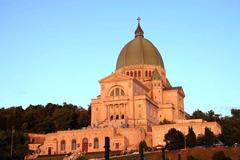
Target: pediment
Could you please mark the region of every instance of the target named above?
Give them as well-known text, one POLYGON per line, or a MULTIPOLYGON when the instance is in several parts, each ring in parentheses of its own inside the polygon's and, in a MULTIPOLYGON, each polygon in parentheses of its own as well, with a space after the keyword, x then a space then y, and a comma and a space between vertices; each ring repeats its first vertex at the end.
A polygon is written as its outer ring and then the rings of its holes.
POLYGON ((121 73, 113 73, 104 78, 99 81, 101 83, 110 82, 117 81, 132 80, 133 78, 121 73))

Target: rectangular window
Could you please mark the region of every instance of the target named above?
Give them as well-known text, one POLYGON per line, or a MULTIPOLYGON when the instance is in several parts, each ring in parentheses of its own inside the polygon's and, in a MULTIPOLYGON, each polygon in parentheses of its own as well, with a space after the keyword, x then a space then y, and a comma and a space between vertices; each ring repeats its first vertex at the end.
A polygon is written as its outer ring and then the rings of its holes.
POLYGON ((119 149, 119 143, 115 143, 115 149, 119 149))

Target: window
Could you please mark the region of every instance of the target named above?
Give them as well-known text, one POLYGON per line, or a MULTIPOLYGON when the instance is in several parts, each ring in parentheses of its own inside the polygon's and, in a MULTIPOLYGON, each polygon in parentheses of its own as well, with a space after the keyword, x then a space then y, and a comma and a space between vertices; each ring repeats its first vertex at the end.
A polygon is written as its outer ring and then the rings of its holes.
POLYGON ((116 115, 116 119, 118 120, 119 119, 119 115, 116 115))
POLYGON ((149 77, 151 77, 151 71, 149 71, 149 77))
POLYGON ((133 72, 131 70, 130 75, 132 78, 133 76, 133 72))
POLYGON ((148 71, 145 71, 145 77, 149 76, 148 75, 148 71))
POLYGON ((125 72, 127 73, 125 74, 129 76, 129 72, 125 72))
POLYGON ((119 149, 119 143, 115 143, 115 149, 119 149))
POLYGON ((113 120, 113 115, 111 115, 110 120, 113 120))
POLYGON ((110 96, 124 96, 125 94, 123 89, 119 87, 113 87, 115 88, 111 89, 110 94, 110 96))
POLYGON ((66 146, 65 140, 62 140, 60 144, 60 148, 62 152, 63 151, 65 150, 65 146, 66 146))
POLYGON ((72 141, 72 150, 76 150, 77 144, 76 145, 76 140, 74 138, 72 141))
POLYGON ((121 95, 119 93, 119 88, 116 88, 115 91, 115 95, 117 96, 121 95))
POLYGON ((121 95, 124 96, 125 95, 123 90, 121 88, 121 95))
POLYGON ((93 148, 96 149, 100 148, 99 147, 99 141, 97 137, 95 137, 94 140, 94 144, 93 148))
POLYGON ((137 71, 134 71, 134 77, 137 77, 137 71))
POLYGON ((112 90, 110 94, 110 96, 114 96, 114 90, 112 90))
POLYGON ((123 116, 122 114, 121 119, 124 119, 124 115, 123 116))
POLYGON ((141 71, 138 71, 138 77, 141 77, 141 71))

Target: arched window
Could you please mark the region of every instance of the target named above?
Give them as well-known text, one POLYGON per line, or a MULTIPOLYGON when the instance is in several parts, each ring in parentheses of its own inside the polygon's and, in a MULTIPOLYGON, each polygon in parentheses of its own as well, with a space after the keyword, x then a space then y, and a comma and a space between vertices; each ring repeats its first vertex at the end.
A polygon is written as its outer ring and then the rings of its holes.
POLYGON ((121 96, 124 96, 125 94, 123 90, 121 88, 121 96))
POLYGON ((124 96, 125 94, 123 89, 119 87, 114 87, 114 88, 110 90, 110 96, 124 96))
POLYGON ((138 77, 141 77, 141 71, 138 71, 138 77))
POLYGON ((110 96, 114 96, 114 90, 112 90, 110 94, 110 96))
POLYGON ((121 119, 124 119, 124 115, 123 116, 122 114, 121 119))
POLYGON ((116 115, 116 119, 118 120, 119 119, 119 115, 116 115))
POLYGON ((113 120, 113 115, 111 115, 110 120, 113 120))
POLYGON ((129 76, 129 72, 125 72, 127 73, 125 74, 129 76))
POLYGON ((137 71, 134 71, 134 77, 137 77, 137 71))
POLYGON ((96 136, 94 139, 94 144, 93 148, 96 149, 100 148, 99 147, 99 140, 96 136))
POLYGON ((133 76, 133 72, 131 70, 130 75, 132 78, 133 76))
POLYGON ((76 140, 74 138, 72 141, 72 147, 71 145, 72 149, 72 150, 76 150, 77 144, 76 145, 76 140))
POLYGON ((60 148, 62 152, 63 151, 65 150, 65 146, 66 146, 65 140, 62 140, 60 144, 60 148))
POLYGON ((148 75, 148 71, 145 71, 145 77, 149 76, 148 75))
POLYGON ((149 77, 151 77, 151 71, 149 71, 149 77))

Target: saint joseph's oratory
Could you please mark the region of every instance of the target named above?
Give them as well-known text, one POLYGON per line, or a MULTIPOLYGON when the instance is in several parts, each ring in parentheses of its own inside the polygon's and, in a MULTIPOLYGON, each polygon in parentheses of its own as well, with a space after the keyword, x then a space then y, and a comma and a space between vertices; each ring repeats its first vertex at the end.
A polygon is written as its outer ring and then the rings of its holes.
POLYGON ((58 131, 54 133, 42 134, 29 134, 30 141, 29 145, 29 149, 34 151, 39 155, 72 153, 87 152, 93 152, 104 151, 104 139, 106 136, 110 137, 110 148, 112 151, 117 150, 137 150, 140 141, 145 140, 148 146, 153 147, 159 144, 164 145, 164 135, 172 128, 179 130, 186 135, 188 132, 188 127, 192 127, 197 136, 202 135, 206 127, 210 128, 212 132, 216 135, 220 134, 221 130, 220 126, 215 122, 206 122, 200 119, 188 119, 184 111, 184 100, 185 94, 182 86, 176 87, 172 86, 167 77, 166 72, 162 58, 158 50, 148 39, 144 38, 144 33, 138 21, 138 25, 135 31, 135 38, 126 44, 122 49, 118 57, 115 72, 105 77, 99 81, 101 90, 99 96, 91 100, 91 126, 77 130, 72 130, 58 131), (162 120, 167 120, 173 122, 170 124, 159 125, 162 120))

